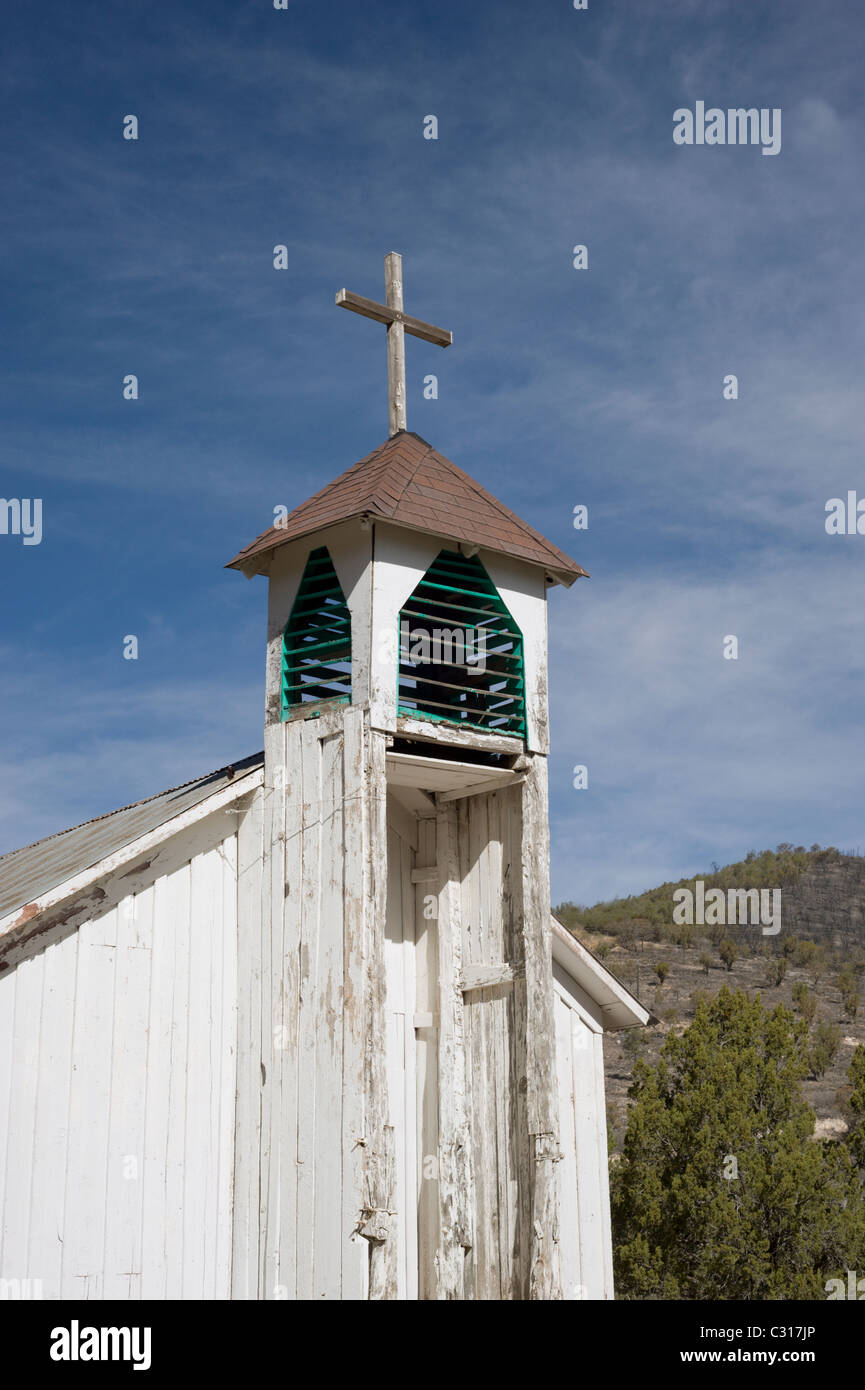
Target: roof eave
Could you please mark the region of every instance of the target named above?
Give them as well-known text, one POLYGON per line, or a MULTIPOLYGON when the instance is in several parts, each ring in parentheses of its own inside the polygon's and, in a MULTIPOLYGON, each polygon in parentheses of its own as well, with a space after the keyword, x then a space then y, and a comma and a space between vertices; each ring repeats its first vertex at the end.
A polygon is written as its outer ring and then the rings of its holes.
POLYGON ((605 965, 551 914, 553 958, 595 1002, 601 1010, 604 1021, 604 1031, 617 1031, 624 1028, 644 1026, 657 1021, 652 1014, 617 978, 605 965))
POLYGON ((556 569, 548 566, 547 573, 549 578, 552 583, 558 583, 567 588, 571 588, 576 581, 582 578, 590 578, 589 573, 579 567, 577 573, 562 569, 556 569))
MULTIPOLYGON (((440 529, 418 526, 371 510, 368 504, 323 527, 314 527, 294 535, 281 538, 274 538, 273 543, 249 554, 243 550, 223 567, 241 572, 248 579, 265 572, 275 552, 283 547, 303 540, 312 535, 321 534, 347 522, 369 516, 372 520, 387 523, 413 533, 433 536, 452 541, 456 545, 466 544, 465 539, 447 534, 440 529)), ((541 558, 532 558, 504 549, 498 550, 490 545, 483 545, 479 548, 507 555, 521 562, 544 570, 552 582, 561 584, 569 589, 577 579, 591 576, 575 562, 573 571, 541 558)))
POLYGON ((85 892, 107 876, 132 863, 164 842, 210 815, 255 790, 263 784, 263 765, 259 765, 181 812, 168 818, 150 830, 114 850, 70 877, 36 894, 33 898, 18 905, 0 919, 0 940, 26 928, 25 936, 38 926, 41 918, 48 912, 64 905, 69 899, 85 892))

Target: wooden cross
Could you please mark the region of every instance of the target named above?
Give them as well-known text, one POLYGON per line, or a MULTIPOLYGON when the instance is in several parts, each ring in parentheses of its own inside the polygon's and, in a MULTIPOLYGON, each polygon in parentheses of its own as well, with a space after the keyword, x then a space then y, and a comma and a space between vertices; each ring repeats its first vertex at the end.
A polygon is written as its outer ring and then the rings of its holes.
POLYGON ((406 332, 444 348, 452 344, 452 333, 405 314, 403 306, 402 256, 392 251, 385 259, 386 303, 381 304, 343 289, 336 294, 336 304, 386 325, 387 330, 388 383, 390 436, 406 429, 406 385, 404 336, 406 332))

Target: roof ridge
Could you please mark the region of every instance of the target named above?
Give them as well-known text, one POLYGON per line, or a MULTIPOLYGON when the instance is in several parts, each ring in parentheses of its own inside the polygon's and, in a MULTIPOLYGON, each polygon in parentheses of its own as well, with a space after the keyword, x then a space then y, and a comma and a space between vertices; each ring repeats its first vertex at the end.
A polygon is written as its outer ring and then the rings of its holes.
MULTIPOLYGON (((405 478, 400 487, 399 496, 392 502, 385 503, 377 491, 374 493, 373 500, 382 507, 382 519, 389 519, 393 517, 397 508, 423 459, 427 455, 423 454, 408 470, 405 478)), ((378 447, 380 451, 384 453, 394 441, 405 435, 417 438, 429 451, 431 446, 410 431, 402 430, 389 438, 384 445, 378 447)), ((383 471, 387 462, 383 457, 380 461, 380 465, 383 471)))
MULTIPOLYGON (((395 513, 399 503, 405 495, 407 489, 414 480, 418 470, 431 453, 436 453, 432 446, 419 436, 412 434, 413 438, 424 445, 424 450, 412 465, 402 485, 399 500, 394 502, 390 515, 392 517, 395 513)), ((401 431, 400 434, 409 434, 409 431, 401 431)))

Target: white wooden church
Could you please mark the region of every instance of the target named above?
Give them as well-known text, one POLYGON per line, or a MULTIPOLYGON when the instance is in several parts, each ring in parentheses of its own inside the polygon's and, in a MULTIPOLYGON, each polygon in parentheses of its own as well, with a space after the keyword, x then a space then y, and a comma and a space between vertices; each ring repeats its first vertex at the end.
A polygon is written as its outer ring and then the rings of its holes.
POLYGON ((604 1031, 644 1025, 649 1012, 550 915, 546 591, 585 572, 405 425, 404 332, 446 346, 451 336, 403 313, 400 257, 388 256, 385 305, 341 291, 336 302, 387 325, 391 437, 252 543, 230 563, 248 577, 266 575, 269 592, 264 753, 0 858, 0 1293, 11 1296, 106 1299, 600 1299, 613 1297, 602 1043, 604 1031))

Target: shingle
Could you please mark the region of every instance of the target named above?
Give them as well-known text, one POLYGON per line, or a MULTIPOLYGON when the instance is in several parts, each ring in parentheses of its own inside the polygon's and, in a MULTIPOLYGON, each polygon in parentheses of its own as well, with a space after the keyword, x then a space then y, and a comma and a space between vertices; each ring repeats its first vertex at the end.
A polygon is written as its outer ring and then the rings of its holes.
POLYGON ((397 524, 476 544, 483 548, 513 555, 540 566, 568 584, 587 572, 507 508, 483 487, 415 433, 401 431, 294 510, 281 523, 254 539, 226 567, 244 569, 253 560, 287 543, 331 525, 367 513, 397 524))

